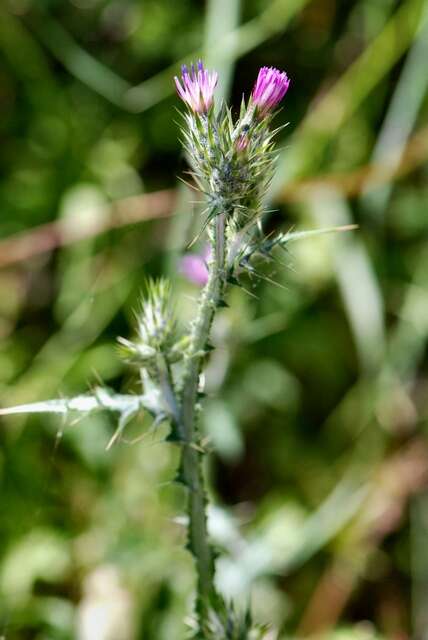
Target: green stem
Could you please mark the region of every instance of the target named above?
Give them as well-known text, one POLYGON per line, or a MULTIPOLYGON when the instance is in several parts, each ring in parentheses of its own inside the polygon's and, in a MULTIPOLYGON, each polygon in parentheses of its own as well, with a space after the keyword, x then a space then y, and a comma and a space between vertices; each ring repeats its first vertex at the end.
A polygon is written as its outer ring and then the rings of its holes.
POLYGON ((198 613, 203 621, 207 607, 215 595, 214 580, 214 566, 213 553, 208 540, 206 509, 206 496, 202 468, 202 455, 199 443, 199 436, 197 424, 198 385, 203 361, 215 312, 222 297, 225 284, 225 217, 223 213, 216 216, 213 221, 213 257, 209 267, 209 278, 206 286, 202 293, 196 318, 192 329, 190 346, 186 358, 182 384, 179 426, 180 435, 183 441, 182 470, 183 479, 189 491, 188 507, 189 523, 189 547, 195 559, 198 581, 198 613))

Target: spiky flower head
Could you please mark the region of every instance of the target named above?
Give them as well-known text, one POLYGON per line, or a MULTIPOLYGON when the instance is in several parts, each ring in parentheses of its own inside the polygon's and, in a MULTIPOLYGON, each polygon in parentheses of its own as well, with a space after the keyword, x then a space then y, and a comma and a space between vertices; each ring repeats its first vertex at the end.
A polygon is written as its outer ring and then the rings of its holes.
POLYGON ((218 75, 216 71, 209 71, 205 69, 201 59, 197 64, 197 68, 192 64, 189 71, 186 65, 182 66, 181 82, 176 75, 174 79, 177 91, 179 96, 188 106, 193 111, 197 113, 207 113, 212 106, 214 90, 218 80, 218 75))
POLYGON ((225 639, 236 640, 267 640, 271 635, 267 626, 261 626, 253 623, 251 614, 249 610, 238 611, 232 602, 226 604, 220 596, 217 596, 215 609, 209 607, 207 620, 203 628, 194 636, 195 640, 202 638, 209 640, 221 640, 225 639))
POLYGON ((182 83, 175 79, 179 95, 190 108, 183 115, 182 139, 191 167, 191 174, 196 185, 207 197, 207 207, 203 213, 207 214, 203 229, 207 228, 210 241, 214 227, 210 224, 221 211, 225 216, 227 225, 232 232, 238 231, 262 214, 265 199, 274 171, 275 162, 273 138, 278 131, 271 131, 269 113, 284 95, 289 84, 287 75, 279 70, 265 67, 261 69, 251 98, 242 100, 239 116, 235 118, 232 109, 223 104, 218 110, 212 109, 212 94, 217 78, 217 73, 206 71, 200 61, 197 71, 192 65, 191 71, 184 69, 182 83))
POLYGON ((171 299, 171 290, 170 283, 164 278, 156 280, 148 280, 146 287, 146 293, 142 303, 140 311, 136 314, 137 318, 138 337, 132 341, 123 338, 119 338, 122 354, 129 361, 139 365, 148 366, 161 354, 169 360, 175 357, 174 348, 177 337, 175 319, 171 299))
POLYGON ((142 342, 160 350, 169 345, 175 332, 175 321, 171 301, 171 286, 169 281, 163 278, 156 280, 149 280, 147 284, 147 290, 138 319, 138 326, 139 336, 142 342))
POLYGON ((290 81, 286 73, 273 67, 262 67, 259 71, 257 79, 252 92, 252 99, 253 103, 259 110, 261 114, 265 114, 277 106, 285 95, 289 87, 290 81))

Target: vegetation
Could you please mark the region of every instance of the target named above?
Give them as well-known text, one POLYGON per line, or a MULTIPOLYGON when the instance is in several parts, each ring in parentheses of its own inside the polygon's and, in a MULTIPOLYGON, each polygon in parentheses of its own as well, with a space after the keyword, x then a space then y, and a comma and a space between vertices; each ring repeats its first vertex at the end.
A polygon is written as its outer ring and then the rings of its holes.
MULTIPOLYGON (((315 235, 289 245, 281 264, 262 266, 262 278, 247 274, 244 288, 231 287, 227 308, 220 309, 211 335, 215 350, 205 369, 204 445, 212 450, 206 469, 213 508, 210 514, 212 538, 222 555, 217 562, 217 589, 244 608, 250 598, 255 620, 269 626, 268 637, 382 638, 422 636, 426 629, 426 545, 428 453, 426 444, 427 236, 427 10, 424 0, 389 1, 215 0, 206 3, 141 0, 5 0, 0 9, 0 65, 2 114, 0 256, 0 401, 2 407, 76 396, 93 397, 103 406, 111 400, 96 388, 109 387, 123 399, 142 391, 137 379, 120 356, 116 336, 132 336, 144 284, 149 277, 172 279, 178 324, 186 327, 194 317, 199 289, 182 275, 182 253, 203 250, 205 239, 188 249, 201 230, 201 209, 193 191, 176 180, 187 168, 173 114, 178 102, 172 80, 182 63, 200 58, 219 71, 218 98, 227 97, 236 113, 262 65, 287 69, 292 86, 274 125, 290 124, 279 133, 280 160, 268 194, 270 211, 263 221, 268 234, 358 224, 356 233, 315 235)), ((95 412, 77 421, 60 418, 66 400, 55 406, 56 415, 8 416, 1 420, 0 630, 7 640, 169 639, 185 637, 195 586, 193 561, 185 549, 184 492, 173 482, 179 462, 179 448, 163 442, 168 429, 137 409, 119 434, 117 413, 95 412)))

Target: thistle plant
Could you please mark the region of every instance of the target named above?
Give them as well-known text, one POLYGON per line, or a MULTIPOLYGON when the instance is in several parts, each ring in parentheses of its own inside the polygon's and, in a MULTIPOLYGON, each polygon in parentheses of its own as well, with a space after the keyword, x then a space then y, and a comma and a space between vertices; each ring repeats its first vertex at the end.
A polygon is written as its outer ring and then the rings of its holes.
POLYGON ((65 414, 75 412, 86 413, 97 410, 107 410, 118 414, 118 426, 109 446, 119 439, 129 420, 144 410, 152 415, 155 425, 166 421, 169 425, 169 440, 181 448, 181 458, 176 480, 184 486, 187 494, 188 529, 188 549, 193 556, 197 577, 197 591, 195 599, 195 638, 202 640, 255 640, 263 637, 264 630, 252 624, 250 612, 237 613, 233 605, 225 603, 215 586, 215 556, 209 540, 206 509, 207 501, 203 473, 204 441, 198 425, 199 414, 203 407, 203 389, 200 382, 202 369, 211 349, 210 332, 216 312, 226 305, 228 286, 240 286, 244 273, 257 274, 256 259, 274 260, 276 251, 294 240, 319 231, 294 233, 279 232, 274 236, 264 236, 262 221, 267 193, 275 168, 274 138, 278 130, 271 127, 275 111, 287 92, 290 82, 285 72, 265 67, 260 70, 251 95, 242 101, 238 117, 234 118, 232 109, 222 103, 216 108, 214 94, 218 77, 216 71, 208 71, 200 61, 196 66, 182 68, 181 78, 175 78, 177 93, 185 105, 181 134, 194 184, 206 198, 202 229, 207 235, 209 244, 197 281, 203 285, 195 318, 187 330, 178 327, 175 317, 171 285, 164 279, 148 282, 145 297, 138 312, 136 338, 119 340, 120 352, 129 364, 138 369, 142 387, 140 394, 118 394, 104 388, 70 399, 52 400, 0 410, 2 414, 41 412, 65 414))

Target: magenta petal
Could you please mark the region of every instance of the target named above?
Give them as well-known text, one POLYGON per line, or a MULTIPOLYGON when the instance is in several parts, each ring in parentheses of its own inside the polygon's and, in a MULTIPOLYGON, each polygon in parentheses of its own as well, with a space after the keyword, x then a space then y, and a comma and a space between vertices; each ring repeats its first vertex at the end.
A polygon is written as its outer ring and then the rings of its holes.
POLYGON ((259 72, 256 82, 253 89, 252 96, 253 103, 259 108, 262 113, 266 113, 277 105, 281 101, 288 89, 290 81, 286 73, 272 67, 262 67, 259 72))
POLYGON ((189 281, 200 286, 204 286, 208 280, 208 269, 205 256, 195 254, 193 255, 189 254, 182 257, 180 263, 180 271, 189 281))
POLYGON ((189 71, 187 67, 183 64, 182 71, 181 84, 177 77, 174 79, 179 97, 186 103, 191 110, 197 113, 207 113, 212 105, 214 96, 213 95, 218 79, 218 74, 214 71, 209 71, 204 68, 202 61, 198 61, 197 68, 192 64, 189 71))

